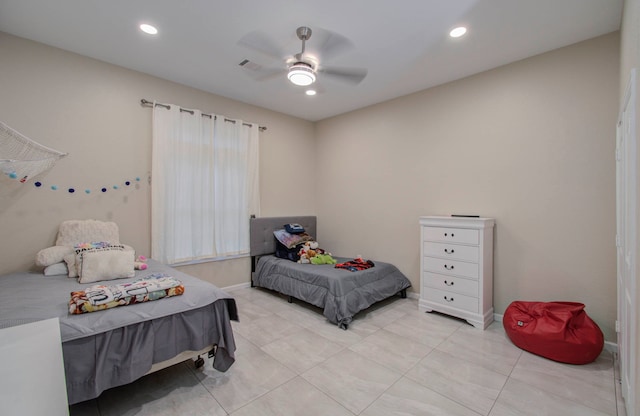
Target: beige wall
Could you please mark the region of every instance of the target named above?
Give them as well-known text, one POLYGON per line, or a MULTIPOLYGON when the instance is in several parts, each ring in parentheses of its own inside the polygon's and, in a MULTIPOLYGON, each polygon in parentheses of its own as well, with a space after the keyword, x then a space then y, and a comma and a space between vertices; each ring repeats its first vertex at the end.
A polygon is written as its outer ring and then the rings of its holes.
POLYGON ((319 217, 319 242, 335 252, 393 262, 410 277, 415 291, 419 290, 419 215, 476 214, 496 218, 494 294, 495 312, 501 314, 512 300, 562 300, 583 302, 608 339, 615 342, 614 323, 616 316, 615 211, 615 126, 618 106, 619 34, 615 33, 567 47, 425 91, 317 123, 318 171, 317 213, 319 217))
MULTIPOLYGON (((94 218, 119 222, 122 241, 149 253, 149 187, 145 179, 150 167, 150 109, 139 106, 140 98, 155 99, 260 123, 268 127, 261 140, 262 215, 318 214, 320 245, 342 255, 363 255, 397 264, 418 289, 419 246, 419 215, 465 213, 496 217, 495 266, 495 312, 502 313, 510 301, 517 299, 582 301, 611 341, 615 341, 613 326, 616 314, 615 265, 615 167, 613 157, 619 83, 619 37, 615 33, 499 68, 459 81, 314 124, 32 42, 0 33, 0 120, 48 146, 71 153, 42 180, 46 184, 59 184, 60 190, 37 189, 0 178, 0 273, 32 268, 36 251, 53 243, 58 223, 69 218, 94 218), (308 156, 305 169, 315 174, 308 187, 297 186, 295 200, 282 180, 288 173, 280 162, 291 149, 308 156), (111 192, 68 195, 67 186, 95 188, 141 175, 140 187, 111 192)), ((249 261, 242 259, 183 267, 185 271, 224 287, 248 281, 249 261)))
MULTIPOLYGON (((45 185, 56 184, 60 190, 36 189, 31 181, 23 186, 1 174, 0 181, 0 273, 33 268, 37 251, 54 243, 58 225, 62 220, 90 218, 115 221, 120 225, 121 241, 133 246, 141 254, 150 255, 150 187, 146 179, 150 170, 151 128, 151 109, 140 106, 140 98, 170 103, 258 123, 269 128, 261 136, 261 169, 262 215, 313 214, 315 207, 315 189, 301 187, 296 190, 298 197, 292 201, 282 183, 282 177, 289 173, 280 160, 293 148, 300 154, 314 155, 314 125, 309 122, 207 93, 164 80, 5 34, 0 32, 0 120, 27 136, 47 146, 70 153, 41 180, 45 185), (138 175, 143 179, 138 185, 127 188, 121 183, 138 175), (96 190, 104 186, 120 185, 122 189, 102 194, 96 190), (65 190, 72 186, 79 191, 71 195, 65 190), (84 188, 94 189, 88 196, 84 192, 84 188)), ((249 262, 247 258, 185 267, 186 271, 224 287, 249 282, 249 262)), ((315 169, 312 160, 308 168, 315 169)))

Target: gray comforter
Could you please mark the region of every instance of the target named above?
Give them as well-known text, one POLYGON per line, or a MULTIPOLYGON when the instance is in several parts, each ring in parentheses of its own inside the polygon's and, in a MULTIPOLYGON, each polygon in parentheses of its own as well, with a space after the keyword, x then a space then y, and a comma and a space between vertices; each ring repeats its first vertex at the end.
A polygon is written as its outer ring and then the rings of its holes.
MULTIPOLYGON (((375 266, 369 269, 353 272, 348 270, 335 268, 334 265, 321 265, 301 264, 269 255, 259 258, 253 280, 255 286, 271 289, 304 301, 322 308, 324 316, 331 322, 336 324, 345 329, 351 322, 356 313, 411 286, 410 280, 392 264, 374 261, 375 266)), ((344 258, 335 258, 339 263, 351 260, 344 258)))
POLYGON ((155 272, 166 273, 182 281, 185 291, 183 295, 95 312, 72 316, 68 312, 68 302, 72 291, 82 290, 92 284, 79 284, 76 280, 63 275, 45 276, 40 273, 23 272, 0 276, 0 329, 55 317, 59 318, 69 402, 71 404, 97 397, 104 390, 133 381, 147 373, 153 364, 172 358, 182 352, 200 350, 211 344, 218 345, 213 367, 224 372, 233 364, 235 347, 230 319, 238 320, 235 300, 222 290, 213 285, 149 259, 149 269, 136 272, 136 277, 99 283, 122 283, 146 276, 155 272))

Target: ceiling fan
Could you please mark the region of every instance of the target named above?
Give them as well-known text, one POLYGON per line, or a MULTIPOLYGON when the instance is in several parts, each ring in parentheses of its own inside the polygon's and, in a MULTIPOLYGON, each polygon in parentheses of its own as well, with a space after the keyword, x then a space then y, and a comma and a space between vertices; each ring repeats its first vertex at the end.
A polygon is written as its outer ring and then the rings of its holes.
POLYGON ((260 32, 252 32, 242 38, 239 43, 250 48, 258 51, 278 60, 284 60, 285 65, 277 68, 266 68, 245 58, 239 65, 250 72, 253 77, 260 81, 269 79, 286 74, 289 81, 296 85, 305 86, 313 84, 319 76, 328 78, 354 85, 359 83, 367 76, 367 70, 363 68, 349 68, 325 66, 320 64, 320 58, 327 59, 338 54, 352 46, 349 40, 340 35, 320 29, 319 41, 314 45, 317 46, 315 55, 307 53, 306 48, 307 43, 311 37, 313 31, 308 27, 302 26, 296 29, 296 35, 302 43, 301 51, 293 55, 288 55, 274 42, 267 36, 260 32))

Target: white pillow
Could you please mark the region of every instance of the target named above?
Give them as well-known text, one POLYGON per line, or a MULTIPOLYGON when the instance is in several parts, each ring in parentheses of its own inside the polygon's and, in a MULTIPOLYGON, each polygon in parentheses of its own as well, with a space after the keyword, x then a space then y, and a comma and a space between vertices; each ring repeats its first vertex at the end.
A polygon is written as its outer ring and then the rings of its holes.
POLYGON ((44 270, 44 276, 59 275, 66 275, 68 274, 68 270, 67 266, 65 262, 59 262, 46 267, 44 270))
POLYGON ((105 222, 97 220, 68 220, 62 222, 59 227, 56 243, 56 245, 73 246, 80 243, 96 241, 107 241, 115 244, 119 243, 119 233, 117 224, 113 222, 105 222))
POLYGON ((130 250, 126 250, 121 246, 108 246, 110 247, 84 250, 76 255, 76 267, 78 274, 78 279, 79 283, 89 283, 102 280, 108 280, 135 277, 134 260, 135 252, 130 250))
POLYGON ((36 259, 36 265, 46 267, 63 261, 65 255, 74 253, 73 247, 67 246, 57 245, 40 250, 37 254, 36 259))
POLYGON ((78 277, 76 266, 75 264, 76 260, 76 255, 75 251, 70 252, 72 253, 66 254, 63 258, 68 270, 68 277, 74 278, 78 277))

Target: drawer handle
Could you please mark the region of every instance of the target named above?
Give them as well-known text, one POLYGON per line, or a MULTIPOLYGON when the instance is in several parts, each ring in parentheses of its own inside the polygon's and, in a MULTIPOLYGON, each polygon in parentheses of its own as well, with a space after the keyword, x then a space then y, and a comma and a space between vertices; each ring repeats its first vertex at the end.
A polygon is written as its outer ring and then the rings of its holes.
POLYGON ((445 295, 444 298, 447 302, 453 302, 454 300, 453 296, 452 298, 451 296, 450 298, 445 295))
POLYGON ((448 270, 452 270, 454 269, 454 265, 449 266, 445 264, 444 267, 444 268, 448 270))
POLYGON ((445 280, 445 282, 444 280, 445 285, 449 286, 453 286, 454 284, 453 280, 452 282, 449 282, 445 280))
MULTIPOLYGON (((446 238, 449 234, 448 233, 444 233, 444 235, 446 238)), ((454 237, 454 233, 451 233, 450 236, 453 237, 454 237)))
POLYGON ((445 253, 450 254, 452 254, 456 251, 453 249, 450 250, 446 248, 444 249, 445 253))

